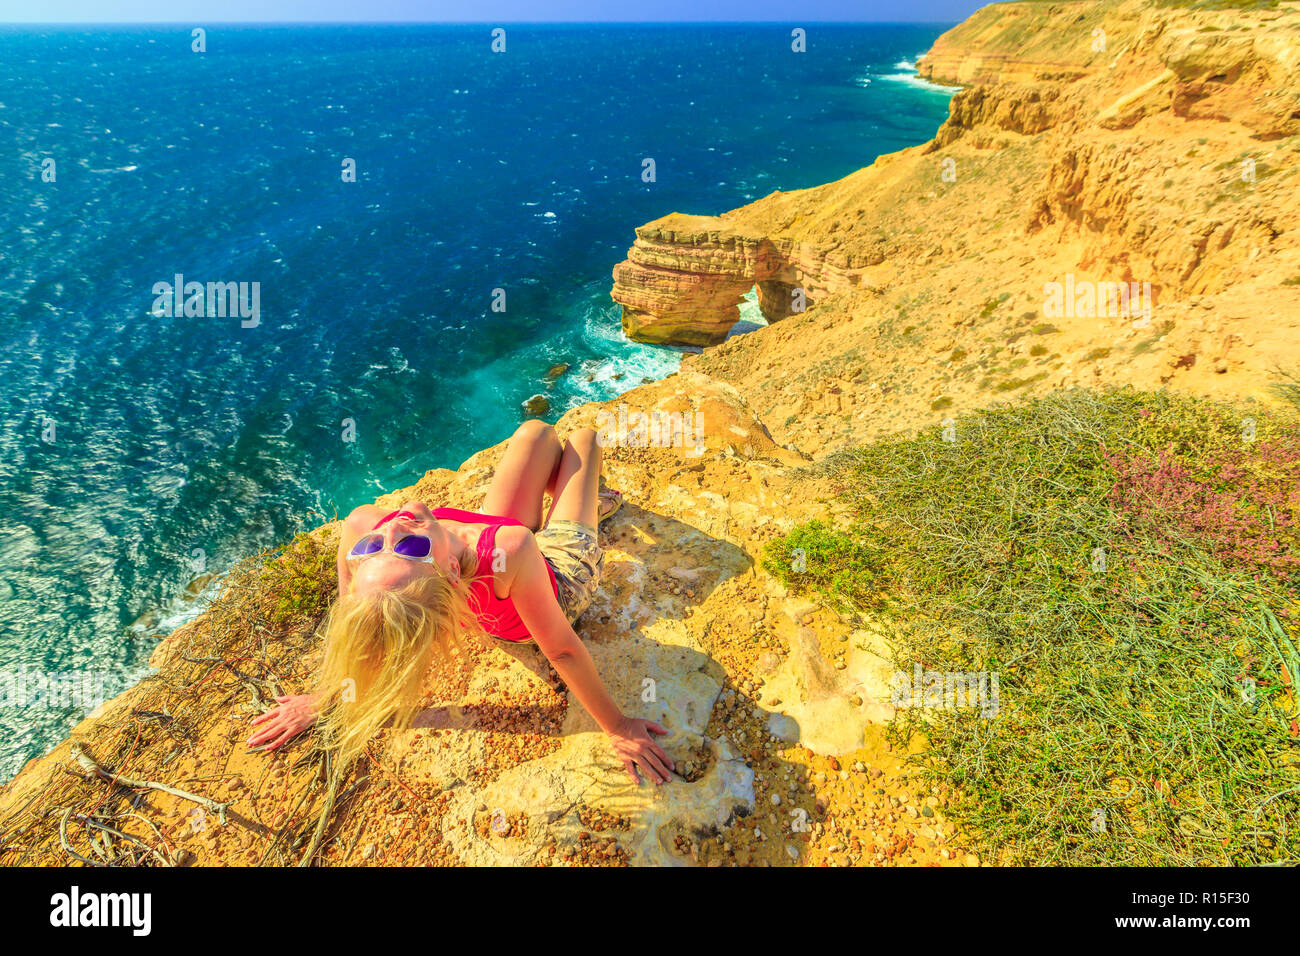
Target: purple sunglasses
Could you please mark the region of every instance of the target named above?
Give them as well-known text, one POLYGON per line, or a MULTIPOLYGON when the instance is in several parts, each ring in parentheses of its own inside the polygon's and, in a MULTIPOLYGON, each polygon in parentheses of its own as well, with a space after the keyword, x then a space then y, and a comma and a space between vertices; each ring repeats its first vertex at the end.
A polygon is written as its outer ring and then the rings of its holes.
MULTIPOLYGON (((425 563, 435 563, 431 551, 431 539, 426 535, 412 534, 404 537, 394 543, 391 553, 403 559, 425 563)), ((371 532, 361 538, 353 547, 347 555, 347 560, 355 561, 381 553, 386 550, 383 532, 371 532)))

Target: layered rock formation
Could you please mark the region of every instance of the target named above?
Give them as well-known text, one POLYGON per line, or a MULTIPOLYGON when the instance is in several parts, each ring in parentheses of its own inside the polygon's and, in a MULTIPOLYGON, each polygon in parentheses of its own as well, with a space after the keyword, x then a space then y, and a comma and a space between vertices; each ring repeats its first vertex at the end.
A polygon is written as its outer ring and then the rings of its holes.
POLYGON ((1122 41, 1132 38, 1142 7, 1077 0, 1047 5, 1034 3, 991 3, 939 38, 917 65, 918 75, 935 82, 968 86, 1074 80, 1103 70, 1122 41), (1096 41, 1105 36, 1105 45, 1096 41))
MULTIPOLYGON (((930 143, 891 154, 833 184, 769 196, 715 218, 751 248, 778 250, 782 281, 808 288, 811 309, 687 359, 686 366, 735 383, 781 441, 816 455, 904 426, 1058 387, 1123 381, 1146 387, 1172 386, 1207 395, 1258 396, 1300 350, 1300 248, 1292 223, 1300 219, 1295 180, 1300 151, 1300 14, 1294 8, 1211 10, 1133 2, 993 4, 942 36, 918 66, 922 75, 944 83, 972 83, 953 97, 949 118, 930 143), (1133 283, 1148 296, 1127 315, 1105 307, 1105 283, 1133 283), (1052 308, 1050 287, 1087 290, 1063 309, 1052 308)), ((719 272, 706 230, 700 227, 656 276, 661 294, 652 302, 635 299, 643 231, 659 229, 662 219, 644 227, 616 275, 615 300, 641 302, 634 324, 671 341, 692 341, 696 274, 719 272)), ((701 331, 713 339, 730 315, 713 300, 701 306, 701 331)), ((747 264, 729 273, 726 297, 765 274, 747 264)))
POLYGON ((767 321, 775 321, 805 310, 823 295, 853 287, 860 280, 858 269, 871 263, 871 254, 840 255, 832 248, 804 247, 791 237, 769 237, 719 217, 672 214, 636 229, 637 237, 627 260, 615 267, 612 297, 622 306, 623 328, 628 337, 645 342, 704 346, 720 343, 739 319, 739 303, 744 295, 756 286, 759 305, 767 321))
MULTIPOLYGON (((698 345, 720 342, 738 317, 737 302, 755 284, 769 320, 792 315, 792 291, 800 289, 810 307, 837 293, 911 287, 913 294, 931 289, 932 268, 953 266, 952 257, 1002 253, 1012 242, 1025 258, 1062 260, 1032 276, 1031 290, 1064 270, 1150 280, 1164 304, 1237 282, 1234 270, 1249 258, 1252 268, 1290 269, 1290 238, 1278 220, 1294 207, 1290 185, 1300 121, 1293 11, 1204 11, 1130 3, 993 4, 939 39, 918 67, 922 75, 941 82, 975 84, 954 97, 949 120, 930 144, 879 159, 874 166, 825 187, 777 194, 716 217, 673 214, 640 227, 626 261, 615 267, 612 297, 622 305, 626 334, 645 341, 698 345)), ((944 292, 957 301, 981 280, 973 274, 944 292)), ((855 296, 855 312, 881 307, 855 296)))

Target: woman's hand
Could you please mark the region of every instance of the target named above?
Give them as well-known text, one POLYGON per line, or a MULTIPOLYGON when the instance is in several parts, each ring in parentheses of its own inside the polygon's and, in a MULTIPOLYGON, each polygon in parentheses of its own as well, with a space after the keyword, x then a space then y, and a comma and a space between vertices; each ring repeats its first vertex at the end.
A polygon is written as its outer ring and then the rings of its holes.
POLYGON ((252 735, 247 742, 250 747, 256 748, 260 745, 269 744, 262 749, 275 750, 313 724, 317 716, 315 706, 311 695, 277 696, 278 706, 252 720, 252 725, 266 725, 252 735))
POLYGON ((649 720, 625 717, 609 735, 613 748, 622 760, 629 774, 638 786, 642 783, 637 774, 637 768, 658 785, 669 781, 671 772, 674 768, 673 762, 662 748, 651 738, 650 733, 665 735, 667 731, 649 720))

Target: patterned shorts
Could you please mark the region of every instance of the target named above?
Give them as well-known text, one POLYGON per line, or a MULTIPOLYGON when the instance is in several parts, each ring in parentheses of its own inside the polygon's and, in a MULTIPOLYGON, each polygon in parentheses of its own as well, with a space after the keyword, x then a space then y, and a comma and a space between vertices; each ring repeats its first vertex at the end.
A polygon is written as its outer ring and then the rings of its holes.
POLYGON ((554 572, 558 587, 558 600, 567 620, 572 624, 589 606, 600 583, 604 564, 604 554, 598 543, 596 530, 581 522, 561 519, 552 521, 534 536, 543 556, 554 572))

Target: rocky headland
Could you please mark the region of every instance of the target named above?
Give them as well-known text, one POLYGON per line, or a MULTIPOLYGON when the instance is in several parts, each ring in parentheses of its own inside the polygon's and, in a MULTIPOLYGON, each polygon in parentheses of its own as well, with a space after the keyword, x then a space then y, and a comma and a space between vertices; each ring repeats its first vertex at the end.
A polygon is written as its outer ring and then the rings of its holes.
POLYGON ((613 292, 628 336, 647 341, 714 346, 685 365, 737 386, 779 440, 814 455, 930 419, 932 410, 972 408, 1068 386, 1122 382, 1223 396, 1257 394, 1274 378, 1276 362, 1300 348, 1294 316, 1300 301, 1300 249, 1292 232, 1300 125, 1295 3, 1262 10, 1210 10, 1152 3, 993 3, 941 37, 917 66, 922 78, 965 87, 952 98, 950 117, 930 142, 889 155, 833 184, 770 196, 718 216, 671 214, 638 228, 627 259, 615 267, 613 292), (1122 282, 1150 290, 1149 314, 1125 316, 1104 301, 1068 303, 1051 315, 1044 286, 1068 281, 1078 289, 1122 282), (753 287, 771 328, 727 340, 741 297, 753 287))

